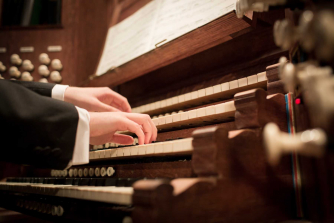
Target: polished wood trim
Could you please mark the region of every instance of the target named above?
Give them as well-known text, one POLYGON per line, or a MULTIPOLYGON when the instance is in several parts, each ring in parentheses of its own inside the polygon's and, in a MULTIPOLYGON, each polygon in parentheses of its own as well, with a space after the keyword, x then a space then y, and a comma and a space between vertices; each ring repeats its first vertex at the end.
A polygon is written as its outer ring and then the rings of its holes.
POLYGON ((234 12, 228 14, 206 25, 180 37, 173 41, 155 49, 101 76, 95 77, 81 84, 83 86, 89 86, 93 87, 102 86, 106 86, 113 87, 119 85, 135 78, 139 77, 159 68, 163 67, 213 47, 226 42, 235 38, 239 32, 244 31, 248 32, 252 30, 249 24, 244 20, 237 18, 234 12))

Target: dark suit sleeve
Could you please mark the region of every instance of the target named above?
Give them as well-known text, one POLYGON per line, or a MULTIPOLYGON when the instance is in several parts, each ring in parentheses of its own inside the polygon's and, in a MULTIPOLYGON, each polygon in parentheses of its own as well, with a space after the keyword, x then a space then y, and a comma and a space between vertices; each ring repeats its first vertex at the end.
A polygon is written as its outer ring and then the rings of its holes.
POLYGON ((66 167, 72 158, 75 142, 78 120, 78 113, 74 105, 65 102, 42 96, 18 84, 7 81, 0 80, 0 121, 1 125, 0 129, 1 147, 1 151, 0 160, 24 164, 28 164, 40 167, 62 169, 66 167))
POLYGON ((6 80, 4 81, 10 82, 15 84, 20 85, 39 94, 44 96, 51 97, 53 87, 57 84, 49 83, 32 82, 28 81, 19 81, 15 80, 11 81, 6 80))

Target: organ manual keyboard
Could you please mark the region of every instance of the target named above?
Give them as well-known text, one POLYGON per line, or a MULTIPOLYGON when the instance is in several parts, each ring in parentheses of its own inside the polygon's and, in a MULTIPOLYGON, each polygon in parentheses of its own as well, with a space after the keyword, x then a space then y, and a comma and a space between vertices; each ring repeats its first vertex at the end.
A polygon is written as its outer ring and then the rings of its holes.
MULTIPOLYGON (((287 139, 295 130, 295 123, 307 119, 303 109, 295 107, 293 93, 287 93, 282 79, 282 63, 277 63, 282 55, 288 57, 290 62, 294 59, 293 52, 280 49, 273 43, 274 20, 291 17, 291 11, 279 9, 271 12, 248 12, 240 19, 232 12, 216 20, 98 77, 93 77, 81 85, 86 86, 110 86, 129 99, 133 112, 149 114, 158 130, 157 141, 150 144, 140 145, 132 132, 121 132, 135 137, 133 145, 119 145, 112 142, 91 147, 89 154, 90 164, 73 166, 66 170, 35 171, 17 176, 8 177, 5 182, 0 182, 0 206, 49 220, 97 221, 132 222, 236 222, 282 222, 302 219, 305 204, 301 203, 301 180, 298 163, 295 156, 286 155, 286 147, 302 148, 299 144, 304 138, 297 134, 298 140, 290 140, 287 144, 271 138, 287 139)), ((115 10, 115 17, 112 22, 120 21, 144 4, 145 1, 121 1, 115 10)), ((248 8, 243 6, 241 14, 248 8)))

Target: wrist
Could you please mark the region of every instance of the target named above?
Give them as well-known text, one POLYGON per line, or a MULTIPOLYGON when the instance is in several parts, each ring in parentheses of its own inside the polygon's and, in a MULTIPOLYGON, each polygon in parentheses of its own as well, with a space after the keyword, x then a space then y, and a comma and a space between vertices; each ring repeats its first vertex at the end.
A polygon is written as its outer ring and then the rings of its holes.
POLYGON ((66 102, 73 103, 73 95, 75 94, 74 92, 76 88, 77 87, 67 87, 67 88, 64 93, 64 101, 66 102))

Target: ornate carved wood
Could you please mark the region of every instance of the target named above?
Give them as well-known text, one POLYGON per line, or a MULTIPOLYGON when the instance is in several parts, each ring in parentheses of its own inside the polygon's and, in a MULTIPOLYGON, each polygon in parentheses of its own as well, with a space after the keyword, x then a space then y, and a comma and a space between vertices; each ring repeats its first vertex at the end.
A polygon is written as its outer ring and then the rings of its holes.
POLYGON ((238 129, 251 128, 257 128, 262 127, 269 122, 274 122, 279 125, 280 129, 287 132, 286 118, 285 105, 285 99, 283 94, 278 94, 267 96, 267 92, 262 89, 253 89, 248 91, 237 93, 234 97, 235 105, 236 109, 235 116, 235 124, 238 129))

